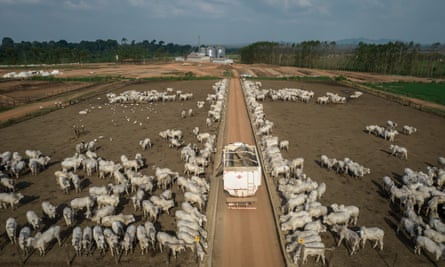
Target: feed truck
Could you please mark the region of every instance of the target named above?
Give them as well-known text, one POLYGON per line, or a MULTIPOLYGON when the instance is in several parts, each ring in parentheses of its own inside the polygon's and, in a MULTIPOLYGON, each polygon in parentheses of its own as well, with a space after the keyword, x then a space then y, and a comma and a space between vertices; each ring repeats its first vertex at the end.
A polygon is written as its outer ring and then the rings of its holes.
POLYGON ((223 179, 224 189, 230 197, 226 197, 226 202, 229 208, 246 208, 255 209, 254 203, 256 202, 255 194, 261 184, 261 166, 257 150, 255 146, 239 142, 236 142, 225 146, 223 150, 223 179))

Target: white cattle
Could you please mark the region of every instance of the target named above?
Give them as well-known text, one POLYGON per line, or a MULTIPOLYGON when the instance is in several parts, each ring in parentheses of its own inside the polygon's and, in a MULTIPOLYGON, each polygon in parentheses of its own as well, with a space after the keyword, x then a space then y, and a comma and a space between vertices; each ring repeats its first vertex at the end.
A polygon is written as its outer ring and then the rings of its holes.
POLYGON ((45 214, 51 219, 55 219, 56 217, 56 206, 55 206, 48 201, 43 201, 41 204, 42 209, 44 214, 45 214))
POLYGON ((305 202, 307 198, 307 195, 305 194, 298 194, 288 200, 285 206, 286 208, 286 212, 288 212, 288 213, 295 210, 298 206, 302 206, 305 202))
POLYGON ((279 147, 281 150, 285 150, 288 151, 289 147, 289 141, 287 140, 282 140, 281 142, 280 140, 279 147))
POLYGON ((82 230, 80 226, 76 226, 73 230, 72 235, 72 243, 71 243, 75 251, 77 256, 80 256, 82 251, 82 242, 81 244, 82 238, 82 230))
POLYGON ((300 217, 295 216, 291 218, 287 221, 281 224, 281 230, 284 231, 290 231, 288 230, 294 231, 298 228, 302 228, 308 223, 312 221, 311 217, 306 215, 302 216, 298 216, 300 217))
POLYGON ((101 221, 100 224, 106 227, 111 227, 113 222, 115 221, 119 221, 123 223, 124 225, 128 225, 135 222, 135 218, 134 215, 130 214, 127 215, 123 214, 120 214, 116 215, 112 215, 104 216, 101 221))
POLYGON ((179 210, 175 211, 175 216, 177 219, 178 220, 185 220, 195 222, 199 224, 201 226, 203 225, 203 221, 200 217, 196 216, 193 214, 187 212, 183 210, 179 210))
POLYGON ((421 251, 422 248, 435 256, 435 260, 438 261, 442 257, 443 253, 443 248, 427 237, 423 236, 417 236, 416 239, 416 244, 414 249, 414 253, 420 255, 421 251))
POLYGON ((158 242, 161 253, 163 248, 167 243, 174 244, 181 243, 179 239, 176 237, 169 234, 165 232, 158 232, 156 235, 156 239, 158 242))
POLYGON ((319 247, 311 246, 308 244, 306 245, 304 245, 302 249, 303 259, 303 264, 305 264, 308 256, 316 256, 317 258, 317 262, 321 259, 323 266, 325 265, 325 248, 323 247, 319 247))
POLYGON ((0 193, 0 201, 1 207, 6 209, 8 204, 10 205, 13 210, 17 204, 21 201, 20 200, 24 198, 24 195, 20 193, 10 192, 12 193, 0 193))
POLYGON ((74 198, 74 199, 70 201, 70 206, 74 211, 81 210, 85 208, 86 208, 88 212, 94 205, 94 200, 91 196, 88 196, 84 197, 74 198))
POLYGON ((11 192, 15 192, 15 185, 16 179, 5 177, 0 177, 0 184, 4 187, 11 192))
POLYGON ((156 221, 160 211, 159 207, 155 205, 149 200, 143 200, 142 203, 142 208, 144 217, 147 218, 148 216, 154 221, 156 221))
POLYGON ((145 230, 146 228, 147 235, 150 241, 153 248, 155 248, 156 236, 156 229, 153 223, 149 221, 146 221, 144 224, 145 230))
POLYGON ((184 174, 194 175, 198 176, 203 175, 205 174, 205 170, 204 168, 197 165, 198 164, 189 163, 185 163, 184 166, 184 174))
POLYGON ((9 217, 6 221, 5 226, 5 230, 8 237, 13 244, 16 243, 17 229, 17 223, 15 219, 16 218, 9 217))
POLYGON ((332 230, 338 234, 339 238, 336 246, 340 246, 342 241, 344 240, 348 243, 351 250, 349 255, 352 255, 357 252, 360 246, 360 237, 358 233, 350 229, 348 229, 346 225, 341 226, 339 225, 333 225, 332 230))
POLYGON ((119 204, 120 200, 119 196, 111 195, 99 195, 96 200, 97 202, 98 207, 100 208, 107 205, 112 205, 110 206, 117 207, 119 204))
POLYGON ((175 206, 174 200, 166 200, 158 196, 154 195, 150 197, 150 201, 154 204, 158 206, 160 209, 168 214, 169 214, 169 210, 175 206))
POLYGON ((201 194, 197 193, 189 192, 185 192, 184 195, 184 200, 192 204, 198 204, 199 211, 200 210, 202 210, 203 206, 205 203, 204 199, 201 194))
POLYGON ((401 159, 406 159, 406 161, 408 157, 407 154, 408 153, 406 148, 396 145, 391 144, 390 147, 391 155, 398 156, 400 156, 401 159))
POLYGON ((28 166, 31 171, 32 175, 34 175, 34 176, 38 174, 42 168, 46 167, 49 162, 51 159, 51 158, 47 156, 43 156, 38 158, 33 158, 29 160, 28 166))
POLYGON ((417 130, 416 128, 412 126, 404 125, 402 129, 402 132, 407 135, 410 135, 416 132, 417 130))
POLYGON ((93 239, 95 240, 96 246, 102 252, 104 252, 106 248, 105 236, 104 238, 104 236, 102 227, 99 225, 95 225, 93 229, 93 239))
POLYGON ((349 213, 350 217, 350 221, 353 225, 357 225, 359 214, 359 208, 355 206, 351 205, 347 206, 343 205, 339 205, 335 203, 333 204, 330 205, 330 206, 334 212, 345 212, 349 213))
POLYGON ((32 226, 34 230, 38 229, 42 220, 34 211, 30 210, 26 212, 26 218, 28 223, 32 226))
POLYGON ((137 229, 136 230, 136 236, 139 242, 140 247, 141 251, 141 254, 144 255, 144 253, 148 252, 149 244, 149 240, 145 227, 142 225, 138 225, 137 229))
POLYGON ((28 253, 27 246, 27 240, 30 236, 31 238, 31 229, 27 226, 26 226, 22 228, 19 233, 18 242, 17 242, 19 247, 24 253, 24 254, 26 257, 28 253))
POLYGON ((111 229, 107 228, 105 228, 103 232, 103 234, 105 238, 105 240, 110 250, 111 256, 118 255, 119 253, 119 238, 111 229))
POLYGON ((194 244, 196 241, 196 236, 193 235, 188 232, 184 231, 178 231, 177 234, 177 238, 180 240, 184 241, 185 245, 185 246, 189 247, 192 251, 193 252, 194 252, 195 244, 194 244))
POLYGON ((142 208, 142 202, 144 198, 145 194, 144 190, 140 189, 138 189, 135 194, 130 198, 132 202, 134 210, 136 211, 142 208))
POLYGON ((120 239, 122 238, 125 232, 124 227, 124 225, 119 221, 113 221, 111 227, 112 230, 114 234, 116 234, 119 238, 120 239))
POLYGON ((126 255, 127 255, 129 251, 133 252, 135 240, 136 240, 136 226, 135 226, 132 224, 128 226, 126 230, 122 241, 121 244, 122 249, 124 250, 126 255))
POLYGON ((60 226, 51 226, 48 230, 42 233, 38 233, 35 237, 31 237, 27 239, 27 246, 30 247, 34 247, 34 248, 39 250, 41 256, 45 255, 46 251, 45 251, 47 246, 52 240, 57 239, 59 246, 61 246, 60 230, 60 226))
POLYGON ((335 224, 346 224, 349 222, 350 218, 350 214, 349 212, 341 211, 339 212, 332 212, 329 214, 323 217, 323 223, 331 226, 335 224))
POLYGON ((201 213, 197 208, 192 206, 189 202, 185 201, 181 203, 181 205, 182 209, 187 212, 190 213, 199 218, 205 223, 207 222, 207 218, 205 214, 201 213))
POLYGON ((66 158, 61 162, 62 170, 65 172, 69 172, 67 171, 73 169, 74 172, 76 172, 79 168, 82 162, 82 159, 80 158, 66 158))
POLYGON ((377 247, 378 244, 380 246, 380 250, 383 250, 383 245, 384 231, 381 229, 377 227, 366 227, 362 226, 359 231, 360 236, 361 238, 362 246, 364 249, 367 240, 374 241, 375 241, 373 248, 377 247))
POLYGON ((93 237, 92 228, 89 226, 85 226, 83 230, 82 241, 81 240, 82 252, 86 252, 86 255, 90 255, 92 247, 92 243, 93 237))
POLYGON ((63 217, 67 226, 69 227, 72 226, 73 222, 74 216, 73 210, 69 207, 68 206, 63 209, 63 217))
POLYGON ((147 150, 147 148, 151 148, 152 146, 151 140, 150 138, 146 138, 144 139, 139 141, 139 145, 144 149, 142 150, 147 150))
POLYGON ((63 192, 66 194, 68 194, 70 187, 71 189, 71 184, 69 178, 66 176, 58 176, 56 179, 58 184, 63 192))
POLYGON ((289 162, 290 172, 291 170, 292 174, 295 174, 297 169, 303 170, 304 166, 304 158, 300 157, 294 159, 289 162))
POLYGON ((304 231, 314 231, 319 233, 322 232, 326 232, 327 228, 322 224, 321 220, 318 220, 307 223, 304 227, 304 231))
POLYGON ((110 205, 107 205, 94 211, 94 216, 92 216, 91 220, 96 223, 101 223, 102 218, 106 216, 113 215, 115 211, 115 207, 114 207, 110 205))

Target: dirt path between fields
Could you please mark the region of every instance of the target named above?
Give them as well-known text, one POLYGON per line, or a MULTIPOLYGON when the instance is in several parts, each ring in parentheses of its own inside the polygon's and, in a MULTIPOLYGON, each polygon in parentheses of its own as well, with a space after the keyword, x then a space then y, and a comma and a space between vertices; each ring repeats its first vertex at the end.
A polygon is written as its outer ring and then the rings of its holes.
POLYGON ((118 84, 124 84, 121 82, 115 82, 113 83, 100 84, 96 86, 89 86, 85 89, 80 89, 75 92, 52 98, 50 100, 40 101, 29 104, 23 105, 0 113, 0 122, 5 122, 12 119, 19 119, 43 109, 54 108, 55 106, 55 102, 61 102, 65 105, 69 105, 69 101, 81 97, 85 95, 96 94, 103 91, 118 87, 118 84))
MULTIPOLYGON (((257 201, 255 204, 256 209, 252 210, 241 210, 227 209, 225 201, 226 195, 223 190, 222 184, 218 193, 218 210, 215 241, 214 246, 214 260, 215 266, 284 266, 284 262, 280 249, 280 244, 275 229, 272 207, 267 194, 267 189, 264 183, 256 193, 257 201)), ((253 134, 251 130, 250 123, 241 89, 240 80, 236 78, 232 78, 230 84, 230 89, 228 98, 226 123, 225 144, 236 142, 243 142, 249 144, 254 144, 253 134)))

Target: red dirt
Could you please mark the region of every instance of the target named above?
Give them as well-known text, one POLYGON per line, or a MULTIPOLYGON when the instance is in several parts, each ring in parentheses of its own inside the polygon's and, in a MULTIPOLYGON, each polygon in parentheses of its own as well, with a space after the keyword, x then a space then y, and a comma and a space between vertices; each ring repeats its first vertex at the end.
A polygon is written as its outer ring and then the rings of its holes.
MULTIPOLYGON (((220 186, 218 205, 218 209, 214 253, 214 262, 215 266, 283 266, 284 262, 280 251, 279 242, 276 234, 271 205, 267 193, 266 187, 264 182, 256 194, 257 201, 255 204, 256 209, 252 210, 240 210, 228 209, 224 200, 228 195, 223 192, 223 186, 220 186)), ((243 142, 249 144, 254 144, 253 134, 249 125, 250 123, 241 88, 239 79, 231 79, 227 107, 226 123, 225 144, 229 144, 235 142, 243 142)))

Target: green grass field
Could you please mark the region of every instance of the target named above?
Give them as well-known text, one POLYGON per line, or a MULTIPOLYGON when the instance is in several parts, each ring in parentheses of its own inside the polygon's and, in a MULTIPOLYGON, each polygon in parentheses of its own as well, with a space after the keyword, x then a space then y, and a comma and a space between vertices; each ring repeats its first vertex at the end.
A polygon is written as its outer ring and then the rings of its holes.
POLYGON ((428 101, 440 104, 445 106, 445 82, 439 83, 434 82, 430 83, 406 82, 392 82, 390 83, 367 83, 366 85, 375 89, 388 92, 406 96, 419 99, 428 101))

